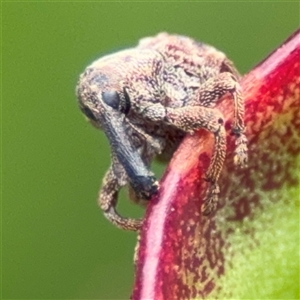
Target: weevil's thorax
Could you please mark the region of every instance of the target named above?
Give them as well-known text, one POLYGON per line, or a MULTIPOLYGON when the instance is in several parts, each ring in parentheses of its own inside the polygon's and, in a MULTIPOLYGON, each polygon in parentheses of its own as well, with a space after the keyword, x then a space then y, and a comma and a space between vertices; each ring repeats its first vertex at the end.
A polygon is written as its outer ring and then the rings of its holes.
POLYGON ((88 93, 96 93, 114 90, 119 91, 125 88, 131 91, 132 95, 131 100, 134 106, 139 104, 142 99, 146 97, 147 92, 151 93, 154 90, 160 90, 160 84, 156 79, 162 68, 162 59, 159 53, 150 49, 146 49, 140 50, 133 48, 102 57, 91 64, 80 77, 77 89, 78 98, 82 98, 88 93))
MULTIPOLYGON (((152 90, 151 86, 158 85, 155 79, 157 70, 161 68, 160 63, 156 58, 159 54, 147 49, 141 51, 133 48, 109 55, 103 57, 93 62, 81 75, 76 89, 79 107, 87 116, 85 109, 87 107, 91 108, 92 107, 97 110, 101 110, 101 94, 104 92, 116 91, 122 98, 125 92, 127 97, 133 109, 137 107, 142 99, 148 91, 150 96, 152 90)), ((101 124, 96 124, 98 128, 101 128, 101 124)), ((91 122, 95 125, 92 119, 88 116, 91 122)))

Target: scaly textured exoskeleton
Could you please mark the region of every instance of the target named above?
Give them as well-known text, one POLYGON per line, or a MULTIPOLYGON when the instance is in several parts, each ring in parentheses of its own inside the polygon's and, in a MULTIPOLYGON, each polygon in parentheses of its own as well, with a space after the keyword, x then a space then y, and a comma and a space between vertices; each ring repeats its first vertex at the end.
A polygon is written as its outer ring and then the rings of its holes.
POLYGON ((105 132, 111 147, 111 165, 104 178, 99 194, 98 202, 106 217, 118 227, 129 230, 138 230, 141 226, 142 220, 121 217, 116 211, 119 189, 128 184, 130 197, 135 201, 147 200, 158 191, 159 185, 154 175, 149 169, 151 160, 156 157, 165 160, 169 160, 186 133, 191 133, 198 129, 203 128, 213 133, 215 141, 214 151, 205 178, 210 185, 202 209, 203 214, 209 214, 216 207, 219 191, 217 182, 226 156, 226 135, 223 115, 215 106, 220 98, 227 93, 232 95, 234 114, 232 133, 236 136, 235 165, 245 166, 247 162, 247 142, 244 132, 244 108, 243 99, 238 81, 239 75, 232 62, 221 52, 210 46, 195 41, 187 37, 161 33, 154 37, 141 39, 137 47, 105 56, 91 64, 80 77, 77 89, 78 102, 81 110, 87 116, 91 123, 105 132))

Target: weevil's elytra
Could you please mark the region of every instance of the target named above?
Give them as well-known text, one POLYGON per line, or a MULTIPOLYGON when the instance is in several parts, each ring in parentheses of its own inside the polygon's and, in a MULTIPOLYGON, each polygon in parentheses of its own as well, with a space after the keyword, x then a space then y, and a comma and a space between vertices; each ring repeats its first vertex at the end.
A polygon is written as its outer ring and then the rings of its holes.
POLYGON ((155 158, 169 159, 178 146, 185 134, 203 128, 213 133, 215 141, 214 151, 205 178, 210 184, 202 210, 203 214, 208 215, 215 209, 220 191, 217 182, 226 156, 226 135, 223 115, 215 106, 223 94, 230 93, 232 97, 234 113, 232 132, 236 137, 236 146, 234 160, 236 165, 245 166, 247 162, 247 142, 244 132, 244 104, 238 79, 239 75, 233 64, 224 54, 213 47, 195 41, 187 37, 161 33, 156 36, 142 39, 136 47, 105 56, 91 64, 80 77, 77 87, 77 92, 79 107, 93 125, 103 130, 108 138, 111 149, 111 164, 103 180, 98 199, 99 205, 108 219, 118 227, 129 230, 138 230, 141 226, 142 220, 121 217, 116 210, 118 194, 121 187, 128 185, 131 198, 137 202, 151 198, 159 189, 158 182, 149 168, 151 161, 155 158))

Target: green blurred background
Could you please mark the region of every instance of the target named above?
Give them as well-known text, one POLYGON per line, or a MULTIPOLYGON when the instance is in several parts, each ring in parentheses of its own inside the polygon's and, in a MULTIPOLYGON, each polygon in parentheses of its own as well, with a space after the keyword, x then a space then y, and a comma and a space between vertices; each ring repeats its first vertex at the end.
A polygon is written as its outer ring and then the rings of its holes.
MULTIPOLYGON (((76 105, 74 90, 79 75, 88 64, 103 54, 136 44, 139 38, 165 31, 187 35, 211 44, 227 53, 242 73, 246 72, 275 48, 299 26, 299 2, 166 2, 162 3, 120 2, 111 3, 89 2, 2 2, 2 9, 2 172, 2 201, 2 299, 129 299, 134 276, 132 259, 137 235, 116 229, 104 219, 96 204, 96 198, 100 182, 109 163, 109 147, 104 135, 85 122, 76 105)), ((123 193, 120 208, 123 214, 138 216, 142 214, 142 210, 129 203, 123 193)), ((154 164, 155 171, 159 174, 163 168, 154 164)))

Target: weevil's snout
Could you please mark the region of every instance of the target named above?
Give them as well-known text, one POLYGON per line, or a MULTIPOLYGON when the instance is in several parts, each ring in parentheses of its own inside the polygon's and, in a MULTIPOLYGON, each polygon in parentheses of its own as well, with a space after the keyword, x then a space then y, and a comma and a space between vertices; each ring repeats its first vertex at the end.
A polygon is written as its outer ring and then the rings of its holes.
POLYGON ((159 186, 158 182, 154 176, 149 172, 150 173, 146 176, 136 175, 134 178, 134 175, 131 179, 131 185, 136 192, 137 192, 139 197, 142 199, 146 200, 150 200, 152 196, 158 193, 159 186))

